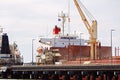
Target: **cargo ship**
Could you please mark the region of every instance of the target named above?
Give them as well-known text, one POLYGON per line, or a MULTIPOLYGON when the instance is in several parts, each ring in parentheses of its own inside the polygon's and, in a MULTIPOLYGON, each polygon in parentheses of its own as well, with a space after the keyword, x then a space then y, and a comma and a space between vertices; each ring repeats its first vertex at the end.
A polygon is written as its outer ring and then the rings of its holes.
POLYGON ((5 34, 3 31, 3 28, 0 28, 0 65, 3 66, 16 65, 22 65, 23 63, 23 59, 20 53, 18 46, 15 42, 13 44, 9 44, 9 38, 6 32, 5 34))
MULTIPOLYGON (((60 61, 63 61, 59 63, 70 62, 77 62, 79 63, 81 59, 83 63, 87 61, 93 60, 95 59, 90 59, 90 45, 88 44, 89 40, 83 39, 81 37, 83 33, 80 33, 80 36, 76 35, 78 34, 65 34, 63 30, 64 30, 65 20, 67 18, 65 14, 65 13, 62 12, 61 15, 63 16, 59 16, 59 20, 60 18, 62 22, 62 26, 60 27, 59 28, 56 24, 55 26, 52 33, 53 33, 54 37, 50 38, 47 38, 41 37, 39 40, 40 45, 37 50, 38 54, 36 58, 37 61, 35 62, 39 63, 41 63, 39 62, 44 63, 40 61, 42 61, 42 59, 45 59, 45 53, 48 54, 48 52, 53 52, 53 54, 54 54, 58 54, 59 56, 60 61), (55 53, 54 50, 57 50, 57 52, 55 53)), ((97 46, 97 54, 98 52, 96 60, 107 59, 109 60, 111 57, 111 47, 109 46, 101 46, 100 42, 97 46)), ((48 57, 47 55, 46 57, 48 57)))
POLYGON ((110 64, 112 57, 112 47, 110 46, 103 46, 99 40, 97 40, 97 20, 89 13, 85 13, 88 12, 89 12, 82 3, 78 0, 73 0, 78 11, 86 28, 87 28, 90 38, 89 40, 83 39, 81 37, 82 33, 79 33, 79 36, 75 34, 70 34, 66 33, 66 35, 64 32, 65 22, 67 18, 69 23, 70 19, 70 17, 68 16, 66 16, 66 14, 62 12, 61 15, 58 16, 60 21, 61 21, 62 25, 63 26, 59 27, 56 24, 55 27, 53 29, 54 38, 43 38, 43 37, 39 39, 40 46, 37 50, 38 54, 36 58, 38 60, 35 62, 40 63, 42 60, 42 58, 45 59, 45 54, 47 49, 49 52, 53 52, 54 54, 58 53, 60 54, 59 58, 61 59, 59 60, 66 64, 66 62, 69 63, 75 62, 76 63, 86 63, 86 61, 90 63, 93 63, 97 61, 97 63, 105 63, 109 62, 110 64), (57 50, 55 49, 59 50, 55 53, 54 52, 54 50, 57 50), (88 19, 89 17, 90 19, 90 20, 88 19), (101 62, 102 61, 104 62, 101 62))
MULTIPOLYGON (((53 30, 55 37, 51 38, 41 38, 39 39, 40 45, 41 46, 37 48, 38 55, 36 57, 36 64, 31 64, 15 65, 0 67, 0 78, 9 79, 31 79, 50 80, 120 80, 120 58, 119 56, 115 58, 112 55, 112 47, 110 46, 102 46, 100 42, 97 39, 97 31, 96 20, 93 20, 92 22, 92 26, 90 25, 89 24, 86 18, 81 9, 81 7, 78 2, 78 0, 74 0, 76 6, 82 18, 82 19, 88 30, 90 35, 90 39, 89 40, 81 39, 82 38, 75 35, 65 34, 64 33, 64 29, 62 29, 63 30, 63 34, 62 35, 60 34, 61 30, 61 28, 60 28, 56 26, 55 27, 53 30), (85 44, 88 43, 87 45, 85 44)), ((9 46, 7 34, 3 34, 2 38, 2 44, 4 43, 4 45, 1 46, 1 51, 2 55, 1 59, 5 59, 5 60, 14 58, 15 60, 14 51, 12 55, 11 52, 11 47, 9 50, 9 46), (6 45, 7 45, 6 48, 4 48, 2 47, 6 45), (7 41, 5 43, 3 41, 7 41), (5 37, 5 40, 3 40, 4 39, 5 37)), ((62 17, 63 25, 62 27, 64 28, 65 15, 64 17, 64 15, 60 17, 62 17)), ((10 61, 11 63, 11 60, 7 60, 10 61)))

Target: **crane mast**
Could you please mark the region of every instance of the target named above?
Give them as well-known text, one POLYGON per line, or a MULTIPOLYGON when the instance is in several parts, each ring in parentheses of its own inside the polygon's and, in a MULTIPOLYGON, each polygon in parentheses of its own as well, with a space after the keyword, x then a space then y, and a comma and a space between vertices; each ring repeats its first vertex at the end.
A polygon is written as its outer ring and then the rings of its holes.
POLYGON ((81 17, 83 22, 84 22, 85 25, 90 35, 90 39, 88 43, 90 44, 90 58, 93 59, 97 59, 97 21, 96 20, 92 20, 91 24, 90 24, 82 10, 81 7, 80 2, 79 4, 78 0, 73 0, 81 17))

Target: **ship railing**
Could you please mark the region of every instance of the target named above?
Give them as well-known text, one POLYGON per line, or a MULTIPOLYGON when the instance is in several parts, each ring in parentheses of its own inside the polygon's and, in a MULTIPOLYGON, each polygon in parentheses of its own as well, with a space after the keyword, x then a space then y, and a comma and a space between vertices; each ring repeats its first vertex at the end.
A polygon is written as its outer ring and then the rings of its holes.
POLYGON ((18 59, 12 58, 1 58, 0 61, 0 65, 8 66, 9 65, 18 65, 23 64, 23 58, 16 58, 18 59))

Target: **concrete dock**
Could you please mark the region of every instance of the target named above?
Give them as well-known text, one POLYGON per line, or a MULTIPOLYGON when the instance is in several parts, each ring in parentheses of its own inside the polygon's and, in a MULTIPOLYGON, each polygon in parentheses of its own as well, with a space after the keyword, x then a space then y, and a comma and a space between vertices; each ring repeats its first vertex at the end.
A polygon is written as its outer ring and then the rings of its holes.
POLYGON ((1 69, 0 72, 0 78, 3 79, 33 79, 50 80, 120 80, 120 65, 111 64, 101 65, 96 64, 92 65, 88 64, 90 65, 23 65, 9 66, 5 67, 5 66, 0 68, 1 69))

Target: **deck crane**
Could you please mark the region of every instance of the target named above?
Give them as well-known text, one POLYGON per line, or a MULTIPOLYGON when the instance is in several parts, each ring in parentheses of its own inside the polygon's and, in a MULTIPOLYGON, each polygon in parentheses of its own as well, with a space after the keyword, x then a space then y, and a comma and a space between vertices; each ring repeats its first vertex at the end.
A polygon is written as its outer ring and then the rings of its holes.
POLYGON ((97 21, 95 20, 91 20, 91 25, 90 23, 87 19, 85 14, 84 13, 86 12, 83 12, 82 7, 82 3, 81 2, 77 0, 73 0, 81 17, 83 22, 84 22, 85 25, 89 33, 90 37, 90 39, 88 43, 90 44, 90 58, 93 59, 97 59, 97 21))

